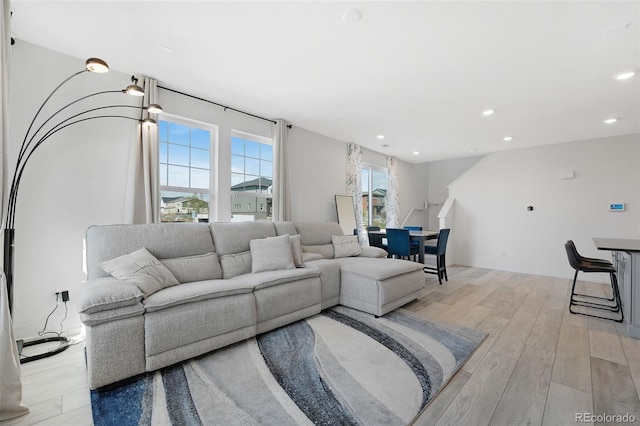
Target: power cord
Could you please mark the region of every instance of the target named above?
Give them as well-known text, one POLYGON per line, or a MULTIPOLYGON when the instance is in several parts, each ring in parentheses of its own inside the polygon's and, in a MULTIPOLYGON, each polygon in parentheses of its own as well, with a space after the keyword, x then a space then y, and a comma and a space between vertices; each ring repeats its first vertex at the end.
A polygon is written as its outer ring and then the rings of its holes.
MULTIPOLYGON (((44 325, 42 330, 37 333, 37 335, 41 337, 46 334, 55 334, 60 337, 62 332, 62 322, 60 323, 61 327, 61 329, 60 333, 54 332, 47 332, 45 331, 47 327, 49 319, 57 310, 59 306, 59 294, 60 293, 56 292, 56 305, 55 307, 49 314, 46 318, 44 325)), ((62 321, 66 318, 66 311, 65 313, 65 317, 62 321)), ((66 309, 66 301, 65 303, 65 311, 66 309)))

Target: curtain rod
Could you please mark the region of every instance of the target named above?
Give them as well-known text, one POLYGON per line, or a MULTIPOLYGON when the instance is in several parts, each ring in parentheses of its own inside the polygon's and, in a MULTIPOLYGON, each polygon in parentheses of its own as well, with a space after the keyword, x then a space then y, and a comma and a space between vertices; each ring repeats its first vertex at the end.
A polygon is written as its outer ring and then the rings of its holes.
MULTIPOLYGON (((157 87, 160 89, 166 90, 175 93, 195 99, 215 105, 225 109, 226 110, 230 110, 259 119, 263 120, 268 121, 274 124, 277 124, 277 122, 271 119, 263 117, 230 107, 202 98, 182 92, 159 85, 157 87)), ((291 125, 286 126, 291 128, 291 125)))

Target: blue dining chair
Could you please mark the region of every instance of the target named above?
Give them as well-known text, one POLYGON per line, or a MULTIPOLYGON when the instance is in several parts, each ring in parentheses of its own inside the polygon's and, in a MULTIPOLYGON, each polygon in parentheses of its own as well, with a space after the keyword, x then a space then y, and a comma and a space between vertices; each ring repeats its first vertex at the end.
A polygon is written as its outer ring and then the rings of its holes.
POLYGON ((406 258, 410 260, 419 254, 419 247, 411 245, 409 229, 387 228, 386 231, 388 247, 387 250, 390 255, 394 256, 398 256, 401 258, 406 258))
POLYGON ((436 257, 436 267, 426 266, 423 268, 424 272, 438 275, 439 282, 442 286, 442 278, 444 277, 447 282, 448 278, 446 268, 446 260, 445 256, 448 237, 450 232, 450 228, 442 228, 439 232, 436 246, 425 245, 425 257, 428 255, 432 255, 436 257))
MULTIPOLYGON (((410 231, 422 231, 424 227, 420 226, 405 226, 402 228, 407 229, 410 231)), ((419 249, 419 245, 423 242, 421 241, 411 241, 411 244, 419 249)))

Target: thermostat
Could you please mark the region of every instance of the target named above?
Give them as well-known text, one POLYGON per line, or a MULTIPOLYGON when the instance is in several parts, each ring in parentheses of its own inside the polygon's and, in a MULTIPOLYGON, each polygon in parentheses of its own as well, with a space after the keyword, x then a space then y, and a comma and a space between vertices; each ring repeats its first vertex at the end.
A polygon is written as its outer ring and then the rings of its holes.
POLYGON ((625 210, 625 204, 623 203, 613 203, 609 205, 609 211, 616 212, 620 212, 625 210))

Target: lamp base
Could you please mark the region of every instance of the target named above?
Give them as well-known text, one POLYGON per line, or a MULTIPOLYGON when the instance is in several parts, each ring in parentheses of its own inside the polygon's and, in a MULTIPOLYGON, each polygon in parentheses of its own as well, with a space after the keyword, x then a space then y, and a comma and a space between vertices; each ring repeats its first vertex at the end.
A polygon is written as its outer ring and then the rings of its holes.
POLYGON ((57 337, 48 337, 26 342, 22 340, 17 341, 18 351, 21 355, 23 347, 33 346, 45 343, 59 341, 60 345, 56 348, 42 353, 24 357, 20 357, 20 363, 22 364, 34 361, 52 356, 57 354, 67 349, 70 345, 69 340, 65 337, 59 336, 57 337))

